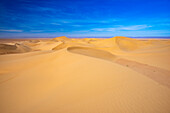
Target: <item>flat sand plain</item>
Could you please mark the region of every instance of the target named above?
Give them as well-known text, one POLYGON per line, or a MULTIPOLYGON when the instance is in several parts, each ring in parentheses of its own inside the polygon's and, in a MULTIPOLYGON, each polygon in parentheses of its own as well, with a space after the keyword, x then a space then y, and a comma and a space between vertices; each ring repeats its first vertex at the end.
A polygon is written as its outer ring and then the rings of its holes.
POLYGON ((64 36, 51 39, 0 39, 0 113, 170 113, 170 40, 154 39, 135 39, 119 36, 106 39, 91 38, 77 39, 70 39, 64 36))

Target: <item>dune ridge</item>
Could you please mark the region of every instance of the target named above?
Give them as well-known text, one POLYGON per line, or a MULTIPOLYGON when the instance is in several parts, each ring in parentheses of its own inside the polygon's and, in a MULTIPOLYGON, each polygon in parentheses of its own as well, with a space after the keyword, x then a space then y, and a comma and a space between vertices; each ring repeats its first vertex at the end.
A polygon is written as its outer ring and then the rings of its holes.
POLYGON ((133 61, 125 59, 120 58, 106 51, 90 48, 84 47, 83 47, 71 47, 67 48, 68 51, 74 53, 88 56, 92 57, 99 58, 113 62, 127 67, 133 70, 143 74, 147 76, 161 84, 166 86, 170 88, 170 71, 168 70, 163 69, 156 67, 148 65, 133 61))
POLYGON ((114 37, 115 39, 116 44, 118 45, 120 49, 127 51, 132 51, 138 49, 138 44, 136 43, 140 42, 134 39, 129 38, 120 36, 116 36, 118 37, 114 37))
POLYGON ((112 60, 116 59, 116 56, 112 54, 109 52, 102 50, 92 48, 86 47, 69 47, 66 49, 70 52, 84 55, 94 57, 103 59, 108 60, 112 60))
POLYGON ((15 45, 5 44, 0 44, 0 54, 6 54, 17 53, 21 53, 28 52, 32 51, 30 47, 29 49, 29 47, 22 44, 16 43, 15 45))

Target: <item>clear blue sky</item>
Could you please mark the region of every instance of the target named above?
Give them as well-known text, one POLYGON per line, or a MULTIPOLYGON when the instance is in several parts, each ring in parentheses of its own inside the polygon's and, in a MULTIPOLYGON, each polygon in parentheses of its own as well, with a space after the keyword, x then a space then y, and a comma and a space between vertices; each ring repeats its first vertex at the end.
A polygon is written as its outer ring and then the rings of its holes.
POLYGON ((36 37, 55 37, 59 36, 76 37, 108 37, 119 36, 142 37, 166 37, 170 36, 170 0, 0 0, 0 38, 15 38, 19 37, 20 38, 25 37, 29 38, 36 37))

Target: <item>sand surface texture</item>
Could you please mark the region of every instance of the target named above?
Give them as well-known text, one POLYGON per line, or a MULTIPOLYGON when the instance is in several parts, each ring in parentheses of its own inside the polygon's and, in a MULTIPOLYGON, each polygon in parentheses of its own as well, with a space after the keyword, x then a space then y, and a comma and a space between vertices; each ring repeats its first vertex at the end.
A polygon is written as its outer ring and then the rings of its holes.
POLYGON ((12 40, 0 40, 0 113, 170 113, 170 40, 163 40, 159 39, 155 40, 151 39, 133 39, 119 36, 107 39, 88 38, 80 39, 70 39, 64 36, 50 39, 12 40))

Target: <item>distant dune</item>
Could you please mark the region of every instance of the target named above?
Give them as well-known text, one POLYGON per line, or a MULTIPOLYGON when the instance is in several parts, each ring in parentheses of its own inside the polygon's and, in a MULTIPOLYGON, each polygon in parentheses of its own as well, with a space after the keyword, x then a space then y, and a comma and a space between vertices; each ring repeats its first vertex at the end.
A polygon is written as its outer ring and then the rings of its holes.
POLYGON ((149 39, 136 39, 120 36, 104 39, 92 38, 76 39, 74 38, 70 39, 64 36, 60 37, 57 37, 53 39, 5 40, 0 40, 0 109, 0 113, 170 113, 170 62, 169 58, 170 54, 170 40, 155 39, 157 40, 149 39))

